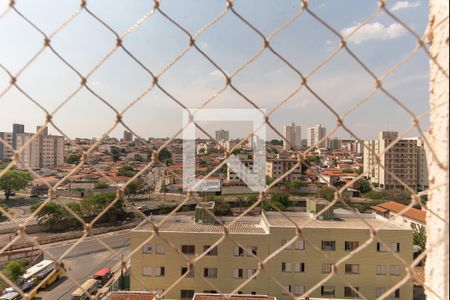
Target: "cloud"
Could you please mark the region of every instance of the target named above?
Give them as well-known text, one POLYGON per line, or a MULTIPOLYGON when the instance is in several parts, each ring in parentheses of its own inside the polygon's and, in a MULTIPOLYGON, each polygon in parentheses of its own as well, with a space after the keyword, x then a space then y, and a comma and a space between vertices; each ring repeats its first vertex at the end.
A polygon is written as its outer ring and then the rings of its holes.
POLYGON ((407 1, 400 1, 396 3, 395 4, 390 10, 393 12, 404 9, 415 8, 421 5, 420 1, 413 2, 407 1))
POLYGON ((398 23, 394 23, 388 26, 385 25, 378 22, 366 24, 358 28, 360 25, 359 23, 351 27, 345 28, 340 31, 345 36, 343 37, 347 36, 351 33, 357 28, 359 29, 352 34, 348 40, 356 44, 359 44, 365 41, 372 40, 389 40, 398 38, 405 34, 406 30, 398 23))

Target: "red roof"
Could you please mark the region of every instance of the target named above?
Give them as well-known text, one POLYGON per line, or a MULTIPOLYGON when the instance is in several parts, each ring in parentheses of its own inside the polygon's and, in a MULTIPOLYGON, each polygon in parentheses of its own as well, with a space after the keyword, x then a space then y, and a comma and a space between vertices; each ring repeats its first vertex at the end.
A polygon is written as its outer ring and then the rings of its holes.
MULTIPOLYGON (((418 209, 412 208, 408 208, 407 210, 402 213, 402 215, 420 222, 425 224, 426 222, 426 212, 418 209)), ((391 201, 377 205, 380 207, 384 208, 397 214, 403 211, 407 206, 397 202, 391 201)))
POLYGON ((153 300, 155 295, 151 292, 147 292, 119 291, 115 291, 117 292, 112 292, 110 293, 105 297, 102 299, 111 300, 153 300))
POLYGON ((217 294, 195 294, 193 298, 193 300, 229 300, 227 299, 236 300, 265 300, 263 299, 270 300, 276 300, 276 298, 274 297, 262 295, 244 295, 246 294, 238 295, 233 295, 227 298, 223 295, 217 294))
POLYGON ((383 213, 387 212, 388 210, 382 207, 378 206, 372 206, 369 208, 373 208, 372 209, 377 211, 383 213))
POLYGON ((109 268, 103 268, 101 269, 97 272, 96 272, 94 276, 98 276, 102 277, 111 272, 111 269, 109 268))

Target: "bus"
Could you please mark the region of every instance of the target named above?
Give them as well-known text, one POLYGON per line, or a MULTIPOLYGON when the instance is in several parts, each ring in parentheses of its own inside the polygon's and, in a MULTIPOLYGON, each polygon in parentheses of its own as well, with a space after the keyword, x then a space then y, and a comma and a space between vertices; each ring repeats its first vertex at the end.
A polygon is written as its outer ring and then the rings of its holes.
POLYGON ((42 261, 26 270, 25 274, 22 275, 19 279, 19 283, 27 282, 28 281, 34 277, 34 278, 39 277, 44 277, 55 269, 55 262, 51 260, 42 260, 42 261))
POLYGON ((89 279, 83 283, 81 287, 74 291, 71 295, 71 299, 74 300, 83 300, 91 298, 89 297, 96 294, 98 290, 99 285, 99 281, 95 279, 89 279), (84 292, 86 291, 89 295, 88 295, 84 292))

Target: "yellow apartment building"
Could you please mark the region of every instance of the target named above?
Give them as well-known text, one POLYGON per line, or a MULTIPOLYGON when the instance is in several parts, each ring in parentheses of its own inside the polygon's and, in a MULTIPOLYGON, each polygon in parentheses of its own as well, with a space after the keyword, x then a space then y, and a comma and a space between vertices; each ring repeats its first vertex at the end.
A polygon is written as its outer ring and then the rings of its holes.
MULTIPOLYGON (((195 217, 187 216, 171 216, 158 229, 160 237, 156 236, 150 241, 145 242, 153 233, 153 227, 145 222, 132 231, 131 251, 138 249, 131 257, 131 290, 165 291, 183 274, 188 273, 188 263, 209 249, 209 253, 194 264, 194 270, 169 290, 164 298, 173 299, 192 299, 194 293, 229 293, 254 274, 258 268, 258 260, 248 253, 250 252, 263 260, 295 237, 296 229, 293 222, 303 229, 301 238, 294 241, 285 249, 266 263, 263 270, 252 280, 237 292, 244 294, 263 294, 273 296, 279 299, 291 299, 289 293, 299 297, 315 285, 332 271, 332 264, 364 244, 370 237, 370 230, 367 224, 377 230, 379 238, 400 257, 409 264, 412 260, 412 229, 389 222, 387 219, 371 214, 362 214, 362 219, 342 210, 337 210, 320 218, 315 218, 314 213, 323 207, 323 201, 311 202, 307 206, 308 212, 285 212, 289 219, 276 212, 264 212, 258 217, 242 217, 236 223, 234 217, 222 217, 221 221, 229 227, 229 238, 224 239, 215 249, 210 247, 223 236, 223 227, 215 222, 204 212, 204 208, 197 208, 195 217), (241 244, 247 251, 238 246, 232 239, 241 244), (274 278, 283 286, 275 283, 274 278)), ((375 299, 404 278, 406 274, 404 264, 399 260, 381 243, 374 241, 337 267, 337 271, 345 280, 335 275, 315 289, 310 296, 320 298, 358 298, 357 294, 350 288, 349 283, 368 299, 375 299)), ((391 299, 412 299, 412 282, 408 281, 390 295, 391 299)), ((165 216, 152 216, 152 221, 158 223, 165 216)))

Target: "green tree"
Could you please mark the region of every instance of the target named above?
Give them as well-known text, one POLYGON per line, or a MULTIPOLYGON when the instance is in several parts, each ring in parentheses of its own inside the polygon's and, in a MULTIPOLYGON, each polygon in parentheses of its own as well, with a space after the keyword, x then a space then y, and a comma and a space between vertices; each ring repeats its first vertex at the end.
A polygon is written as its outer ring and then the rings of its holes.
MULTIPOLYGON (((88 221, 94 218, 101 213, 114 201, 116 197, 116 193, 112 192, 106 193, 100 193, 88 196, 80 201, 81 208, 81 212, 85 217, 88 221)), ((101 218, 101 221, 108 222, 123 218, 124 212, 123 202, 120 198, 113 206, 109 208, 101 218)))
POLYGON ((341 172, 343 173, 350 174, 355 172, 351 169, 345 169, 341 172))
MULTIPOLYGON (((49 226, 50 229, 54 229, 55 225, 62 223, 67 219, 67 213, 65 209, 60 204, 53 202, 49 202, 42 207, 36 215, 37 221, 40 224, 49 226)), ((42 204, 42 202, 34 204, 30 207, 33 212, 39 208, 42 204)))
POLYGON ((100 181, 100 182, 95 183, 94 188, 95 189, 102 189, 109 188, 109 185, 107 183, 103 182, 100 181))
POLYGON ((0 178, 0 190, 3 190, 5 195, 6 201, 7 199, 8 201, 12 191, 19 190, 25 188, 27 185, 32 179, 32 177, 28 172, 16 170, 9 170, 4 174, 0 178))
POLYGON ((331 201, 334 199, 335 190, 332 188, 328 187, 324 187, 319 190, 319 197, 320 197, 326 200, 331 201))
POLYGON ((81 153, 73 153, 69 155, 67 159, 67 163, 72 164, 79 164, 81 159, 81 153))
POLYGON ((131 167, 132 166, 126 166, 126 165, 119 168, 118 173, 119 176, 132 177, 138 172, 131 167))
POLYGON ((231 216, 232 214, 232 212, 230 204, 226 202, 222 199, 221 198, 217 198, 215 201, 214 212, 215 215, 220 216, 231 216))
POLYGON ((289 196, 287 193, 283 192, 278 192, 273 194, 272 194, 270 199, 263 202, 262 205, 262 209, 267 211, 274 210, 273 206, 274 206, 281 210, 285 210, 288 206, 289 202, 289 196))
POLYGON ((116 162, 120 160, 120 156, 121 154, 119 150, 120 149, 115 148, 111 148, 110 153, 113 161, 116 162))
POLYGON ((12 260, 7 263, 3 266, 1 270, 3 274, 11 280, 15 282, 19 279, 19 277, 23 275, 26 271, 26 262, 21 260, 12 260))
POLYGON ((290 189, 299 189, 303 187, 304 187, 304 183, 298 180, 292 180, 288 182, 287 182, 284 184, 285 188, 290 189))
POLYGON ((172 159, 172 155, 170 151, 168 149, 164 148, 159 152, 158 157, 158 159, 160 162, 171 163, 172 159))
POLYGON ((426 231, 424 226, 419 226, 419 228, 414 230, 413 237, 413 241, 414 245, 416 245, 420 247, 422 251, 424 251, 426 246, 426 231))
POLYGON ((125 194, 127 198, 128 201, 134 201, 135 197, 139 194, 143 194, 145 191, 145 182, 142 178, 138 178, 127 185, 125 189, 125 194))
POLYGON ((358 185, 359 185, 359 189, 361 193, 367 193, 371 191, 372 189, 371 185, 369 181, 364 179, 361 179, 357 181, 358 185))

